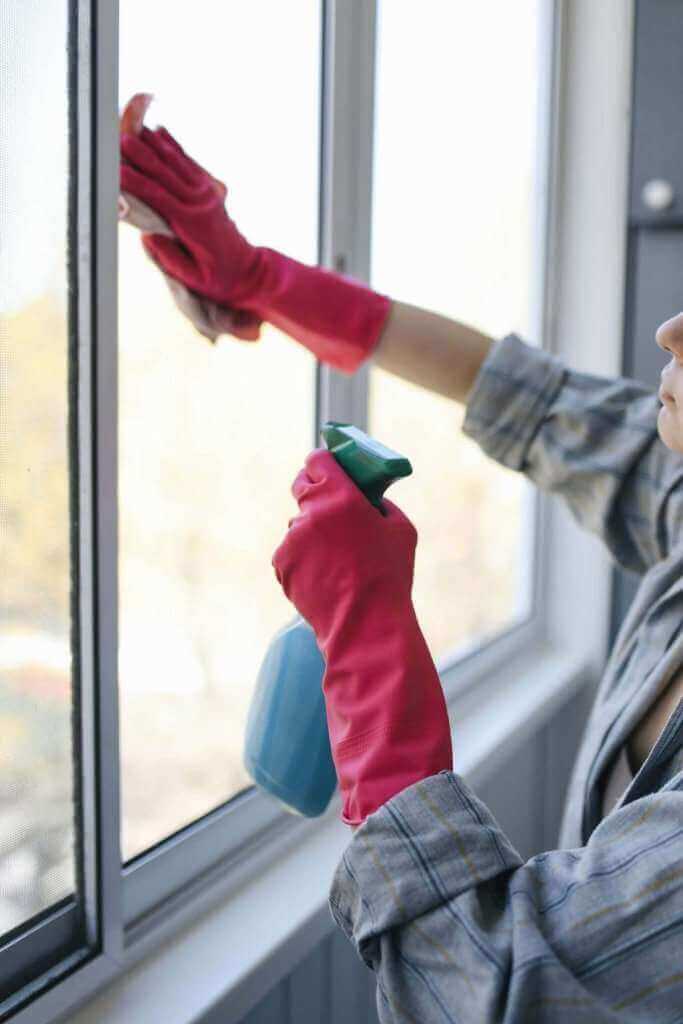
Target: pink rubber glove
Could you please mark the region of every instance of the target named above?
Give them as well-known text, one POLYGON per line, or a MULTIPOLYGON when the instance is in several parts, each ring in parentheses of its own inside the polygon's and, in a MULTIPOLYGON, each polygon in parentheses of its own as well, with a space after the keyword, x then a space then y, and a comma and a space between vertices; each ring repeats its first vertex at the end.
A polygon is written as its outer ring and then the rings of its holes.
POLYGON ((449 721, 440 681, 415 615, 411 595, 417 534, 412 524, 396 506, 384 499, 383 513, 373 506, 326 450, 316 450, 309 456, 291 488, 301 510, 272 559, 276 575, 289 599, 312 627, 327 665, 323 683, 332 754, 343 799, 342 821, 355 826, 405 787, 439 771, 453 769, 449 721))
POLYGON ((171 228, 175 239, 156 235, 142 236, 146 250, 164 271, 193 291, 220 304, 248 312, 275 325, 310 349, 317 358, 346 372, 354 372, 372 352, 379 339, 391 306, 390 299, 343 275, 317 267, 304 265, 271 249, 252 246, 237 229, 225 210, 224 199, 215 187, 215 179, 190 157, 163 127, 152 131, 144 127, 139 135, 121 134, 121 188, 155 210, 171 228))

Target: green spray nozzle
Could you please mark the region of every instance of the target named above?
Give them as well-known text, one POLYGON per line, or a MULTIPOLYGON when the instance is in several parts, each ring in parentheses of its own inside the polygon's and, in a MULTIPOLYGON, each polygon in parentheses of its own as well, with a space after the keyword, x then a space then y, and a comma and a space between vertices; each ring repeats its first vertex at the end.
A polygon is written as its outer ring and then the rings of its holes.
POLYGON ((412 467, 408 459, 393 451, 352 425, 330 421, 324 424, 321 430, 321 434, 327 448, 345 471, 375 507, 381 508, 381 500, 387 488, 396 480, 412 474, 412 467))

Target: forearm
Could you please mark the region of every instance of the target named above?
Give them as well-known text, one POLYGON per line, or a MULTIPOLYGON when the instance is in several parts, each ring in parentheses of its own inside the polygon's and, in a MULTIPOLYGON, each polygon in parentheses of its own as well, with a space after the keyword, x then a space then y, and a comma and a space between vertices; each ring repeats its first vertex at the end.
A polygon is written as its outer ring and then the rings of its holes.
POLYGON ((349 614, 340 619, 329 643, 319 637, 319 646, 327 664, 323 683, 329 732, 333 745, 333 757, 341 790, 344 795, 343 820, 350 825, 357 825, 399 791, 423 779, 452 768, 453 760, 448 714, 441 683, 412 606, 404 607, 381 598, 383 609, 379 617, 369 605, 379 599, 373 588, 365 603, 361 596, 348 603, 349 614))
POLYGON ((480 368, 494 340, 471 327, 435 313, 400 302, 394 302, 374 354, 375 363, 383 369, 429 390, 434 391, 458 402, 465 403, 480 368))
POLYGON ((318 359, 347 373, 353 373, 373 354, 382 368, 421 386, 464 403, 493 341, 484 334, 443 316, 395 301, 352 278, 315 266, 308 266, 267 247, 255 247, 241 234, 225 209, 225 187, 192 160, 164 128, 150 131, 135 121, 135 134, 123 132, 121 142, 121 191, 150 210, 155 230, 142 236, 146 251, 166 275, 206 301, 246 314, 251 338, 258 335, 259 320, 271 323, 308 348, 318 359))

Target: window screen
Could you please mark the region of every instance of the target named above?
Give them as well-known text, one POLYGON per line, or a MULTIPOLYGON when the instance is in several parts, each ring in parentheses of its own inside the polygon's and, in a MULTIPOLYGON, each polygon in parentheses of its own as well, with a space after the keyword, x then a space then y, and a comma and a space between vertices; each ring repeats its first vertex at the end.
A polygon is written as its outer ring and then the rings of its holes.
MULTIPOLYGON (((515 329, 528 337, 534 318, 536 264, 537 150, 536 127, 537 108, 539 4, 534 0, 507 5, 489 1, 475 4, 382 0, 378 6, 378 26, 372 264, 372 285, 395 297, 474 325, 496 337, 515 329)), ((374 368, 370 376, 369 423, 376 436, 411 457, 415 475, 402 485, 400 502, 420 531, 415 584, 415 603, 433 652, 442 658, 465 645, 475 644, 523 617, 528 608, 529 504, 525 481, 489 462, 460 432, 464 409, 374 368)))
POLYGON ((70 391, 68 248, 69 183, 68 4, 39 0, 13 0, 3 3, 0 18, 0 321, 0 933, 6 933, 68 896, 74 890, 74 774, 72 768, 72 717, 74 706, 71 646, 71 522, 76 512, 70 501, 70 391))
MULTIPOLYGON (((121 224, 119 273, 120 293, 120 550, 119 659, 121 726, 123 852, 127 860, 230 798, 250 783, 242 767, 243 730, 255 678, 268 641, 293 614, 275 582, 270 558, 293 511, 288 487, 314 437, 315 363, 308 353, 267 326, 256 345, 225 337, 214 347, 184 321, 170 299, 165 283, 145 256, 136 231, 121 224)), ((122 0, 120 24, 120 104, 136 91, 151 91, 158 97, 147 118, 149 125, 164 124, 199 162, 228 185, 228 209, 247 238, 312 263, 317 260, 321 11, 316 1, 194 2, 190 18, 184 2, 122 0)))

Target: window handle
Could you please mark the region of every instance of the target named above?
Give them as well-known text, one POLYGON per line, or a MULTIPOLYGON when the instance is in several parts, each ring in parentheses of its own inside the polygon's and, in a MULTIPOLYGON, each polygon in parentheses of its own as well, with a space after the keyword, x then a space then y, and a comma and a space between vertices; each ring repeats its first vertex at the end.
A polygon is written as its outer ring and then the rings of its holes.
POLYGON ((644 205, 653 212, 662 212, 668 209, 673 205, 675 198, 675 190, 671 182, 664 179, 654 178, 648 181, 643 187, 641 193, 641 198, 644 205))

